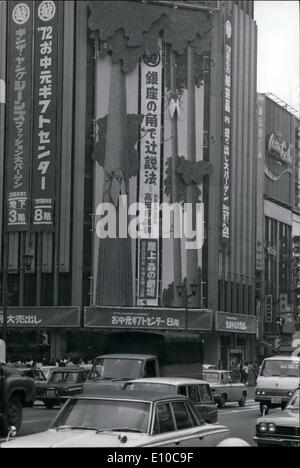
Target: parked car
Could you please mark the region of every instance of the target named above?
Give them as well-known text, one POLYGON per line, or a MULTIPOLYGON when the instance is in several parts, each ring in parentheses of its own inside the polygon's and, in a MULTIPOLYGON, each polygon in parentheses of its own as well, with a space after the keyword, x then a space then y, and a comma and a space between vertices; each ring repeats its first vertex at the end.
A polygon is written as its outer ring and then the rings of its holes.
POLYGON ((257 419, 256 426, 256 434, 254 439, 258 446, 277 446, 300 447, 300 387, 295 390, 284 411, 278 410, 274 411, 271 416, 264 416, 257 419))
POLYGON ((247 386, 239 381, 230 371, 224 370, 203 370, 203 379, 207 381, 209 384, 215 400, 219 408, 223 408, 227 402, 238 402, 239 406, 243 407, 246 403, 247 393, 247 386))
POLYGON ((296 356, 273 356, 264 360, 259 373, 256 385, 255 401, 259 402, 261 414, 267 414, 270 408, 275 408, 280 407, 284 409, 294 391, 299 386, 300 366, 300 357, 296 356))
POLYGON ((200 417, 192 402, 184 396, 178 395, 163 395, 137 392, 130 394, 124 391, 107 396, 91 394, 74 397, 68 400, 47 431, 24 437, 19 438, 3 444, 1 448, 32 447, 115 447, 121 448, 134 447, 188 447, 216 446, 227 437, 229 432, 228 428, 222 425, 208 425, 200 417))
POLYGON ((128 391, 153 392, 161 394, 163 393, 168 394, 178 394, 187 396, 192 401, 202 417, 208 423, 212 424, 217 422, 217 408, 208 383, 204 381, 195 379, 173 378, 164 378, 156 377, 158 378, 142 379, 138 379, 127 382, 124 385, 123 390, 128 391))
POLYGON ((54 405, 60 404, 65 401, 65 398, 82 393, 84 384, 86 377, 86 372, 83 368, 69 367, 58 367, 52 370, 48 382, 36 382, 36 398, 44 403, 47 409, 52 409, 54 405))

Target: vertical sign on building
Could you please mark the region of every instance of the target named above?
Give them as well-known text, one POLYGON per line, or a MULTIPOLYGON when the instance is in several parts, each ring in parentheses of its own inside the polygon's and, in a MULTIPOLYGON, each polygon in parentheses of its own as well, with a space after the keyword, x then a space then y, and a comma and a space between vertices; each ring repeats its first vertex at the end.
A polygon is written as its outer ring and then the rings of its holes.
POLYGON ((231 137, 232 99, 232 25, 231 21, 227 16, 225 24, 224 71, 224 111, 223 134, 223 167, 222 202, 222 217, 221 222, 222 226, 221 231, 221 237, 223 244, 228 244, 230 237, 230 202, 231 180, 231 137))
POLYGON ((9 40, 8 91, 8 98, 7 119, 9 123, 8 128, 6 152, 6 176, 7 230, 12 231, 23 231, 29 228, 30 173, 31 137, 31 130, 32 126, 31 119, 32 79, 32 40, 33 18, 33 2, 15 2, 8 2, 9 34, 9 40))
POLYGON ((256 271, 263 271, 264 253, 264 237, 263 233, 264 219, 264 182, 265 178, 264 173, 265 147, 265 97, 259 94, 257 98, 257 188, 256 192, 257 202, 257 207, 256 214, 257 218, 256 227, 257 225, 256 234, 256 271))
POLYGON ((138 305, 158 306, 159 284, 159 223, 160 183, 161 137, 162 80, 162 61, 161 52, 149 56, 144 56, 141 62, 141 112, 145 117, 143 125, 146 132, 141 141, 140 172, 140 188, 139 201, 145 208, 140 215, 140 237, 138 245, 139 258, 138 281, 138 305))
POLYGON ((265 315, 265 321, 266 323, 270 323, 273 321, 273 317, 272 300, 272 295, 267 295, 266 294, 264 303, 265 315))
POLYGON ((35 62, 34 73, 34 122, 32 176, 32 220, 33 230, 40 231, 53 230, 54 226, 55 173, 56 159, 56 131, 57 120, 56 116, 58 76, 58 46, 57 42, 58 28, 58 15, 57 2, 51 1, 35 2, 35 51, 34 58, 35 62))

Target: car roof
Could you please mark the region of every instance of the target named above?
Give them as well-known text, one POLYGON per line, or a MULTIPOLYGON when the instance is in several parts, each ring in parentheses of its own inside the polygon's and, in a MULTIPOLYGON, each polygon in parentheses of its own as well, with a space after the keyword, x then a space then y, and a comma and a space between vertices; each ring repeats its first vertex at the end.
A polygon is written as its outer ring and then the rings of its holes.
POLYGON ((154 355, 140 354, 128 354, 124 353, 126 354, 110 354, 100 355, 95 359, 104 358, 110 358, 123 359, 121 358, 130 359, 155 359, 158 357, 154 355))
POLYGON ((54 369, 53 367, 53 372, 60 372, 58 373, 65 372, 81 372, 86 370, 80 367, 55 367, 54 369))
POLYGON ((208 373, 222 373, 231 372, 228 370, 212 369, 211 369, 204 369, 203 372, 208 373))
POLYGON ((263 359, 266 360, 287 360, 300 361, 300 356, 290 356, 282 355, 284 356, 277 355, 279 356, 274 356, 263 359))
POLYGON ((99 392, 92 390, 83 394, 76 395, 71 399, 99 399, 104 400, 108 399, 119 400, 142 401, 151 403, 156 402, 163 400, 183 401, 187 401, 187 397, 182 395, 167 394, 153 394, 149 392, 133 392, 115 391, 111 391, 107 394, 103 393, 99 394, 99 392))
POLYGON ((126 384, 131 383, 149 383, 164 384, 173 385, 173 386, 177 385, 181 385, 204 384, 209 385, 208 381, 203 380, 190 378, 170 377, 155 377, 151 378, 133 379, 127 382, 126 383, 126 384))

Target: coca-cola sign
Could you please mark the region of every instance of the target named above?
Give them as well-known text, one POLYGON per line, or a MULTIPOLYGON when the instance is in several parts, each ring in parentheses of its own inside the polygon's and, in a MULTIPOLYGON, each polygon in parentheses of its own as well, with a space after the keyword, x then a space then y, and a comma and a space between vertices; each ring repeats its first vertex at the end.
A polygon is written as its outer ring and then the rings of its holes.
POLYGON ((267 148, 269 153, 276 158, 281 162, 288 164, 292 164, 292 153, 293 145, 290 144, 285 140, 281 137, 281 135, 274 133, 272 133, 269 137, 268 143, 268 147, 267 148))
POLYGON ((265 172, 268 178, 274 181, 278 180, 286 173, 291 173, 292 164, 293 160, 293 145, 288 143, 279 133, 274 132, 267 136, 266 143, 265 172))

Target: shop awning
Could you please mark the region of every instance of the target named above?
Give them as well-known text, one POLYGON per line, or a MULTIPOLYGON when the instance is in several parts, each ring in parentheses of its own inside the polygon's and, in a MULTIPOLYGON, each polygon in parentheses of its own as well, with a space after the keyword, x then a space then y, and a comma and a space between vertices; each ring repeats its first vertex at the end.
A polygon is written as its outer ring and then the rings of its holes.
POLYGON ((204 309, 194 309, 186 311, 185 309, 159 308, 142 308, 134 307, 127 308, 113 307, 86 307, 84 313, 84 326, 88 328, 132 329, 149 330, 171 330, 210 331, 212 328, 212 311, 204 309))
MULTIPOLYGON (((15 308, 8 308, 7 319, 7 327, 10 328, 71 328, 80 326, 80 307, 19 307, 15 308)), ((0 308, 0 327, 3 327, 3 312, 0 308)))

